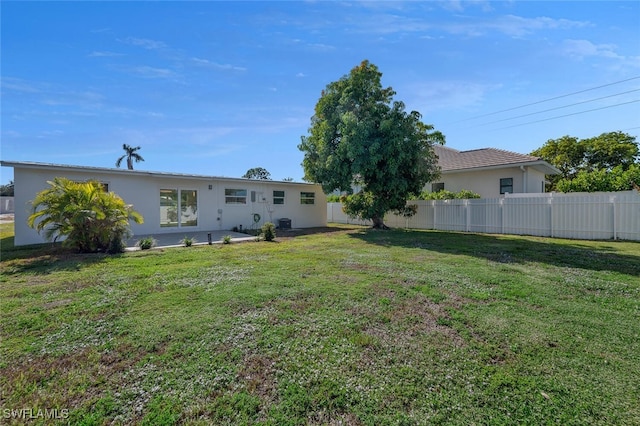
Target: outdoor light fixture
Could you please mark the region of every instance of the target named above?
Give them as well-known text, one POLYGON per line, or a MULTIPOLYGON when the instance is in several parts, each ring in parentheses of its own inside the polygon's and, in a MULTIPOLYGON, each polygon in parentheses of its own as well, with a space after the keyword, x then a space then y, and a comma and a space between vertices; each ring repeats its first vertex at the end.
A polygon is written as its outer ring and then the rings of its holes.
POLYGON ((209 233, 207 235, 208 240, 208 244, 211 245, 212 245, 212 235, 213 234, 209 233))

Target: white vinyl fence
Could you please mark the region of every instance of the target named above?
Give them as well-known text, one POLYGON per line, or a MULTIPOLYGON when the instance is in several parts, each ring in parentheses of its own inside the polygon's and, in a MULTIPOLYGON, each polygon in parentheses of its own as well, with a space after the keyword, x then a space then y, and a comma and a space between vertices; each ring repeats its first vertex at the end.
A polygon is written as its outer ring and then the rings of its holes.
MULTIPOLYGON (((640 194, 635 191, 604 193, 583 193, 507 194, 503 198, 489 199, 418 201, 409 201, 419 207, 417 212, 411 219, 389 213, 385 217, 385 223, 392 227, 487 233, 526 235, 590 240, 605 239, 619 239, 640 241, 640 194)), ((341 203, 327 203, 327 222, 369 225, 371 222, 350 218, 343 212, 341 203)))
POLYGON ((14 197, 13 197, 4 196, 0 197, 0 214, 10 213, 14 213, 15 209, 14 208, 14 197))

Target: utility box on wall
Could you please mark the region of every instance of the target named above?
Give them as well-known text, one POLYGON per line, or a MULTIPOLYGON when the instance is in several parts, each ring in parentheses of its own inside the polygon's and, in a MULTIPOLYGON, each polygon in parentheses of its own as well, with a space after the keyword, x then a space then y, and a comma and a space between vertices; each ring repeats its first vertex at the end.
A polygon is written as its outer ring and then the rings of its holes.
POLYGON ((287 218, 280 218, 278 222, 278 228, 281 229, 291 229, 291 219, 287 218))

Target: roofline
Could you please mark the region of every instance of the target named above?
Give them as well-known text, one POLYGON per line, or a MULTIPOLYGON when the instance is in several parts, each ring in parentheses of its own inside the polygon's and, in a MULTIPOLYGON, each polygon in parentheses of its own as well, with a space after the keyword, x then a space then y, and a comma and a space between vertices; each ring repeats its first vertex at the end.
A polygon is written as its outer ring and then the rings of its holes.
POLYGON ((537 160, 535 161, 531 161, 511 163, 499 165, 473 167, 444 170, 441 171, 442 174, 456 173, 460 173, 473 171, 492 170, 517 167, 532 167, 541 166, 537 169, 544 169, 545 174, 561 174, 560 170, 544 160, 537 160))
POLYGON ((0 160, 0 166, 5 167, 52 170, 64 170, 82 172, 96 172, 117 174, 124 175, 158 177, 203 180, 207 181, 214 180, 222 180, 240 182, 263 183, 293 184, 296 185, 318 185, 314 183, 253 179, 203 175, 153 171, 135 170, 102 167, 88 166, 66 165, 49 163, 0 160))

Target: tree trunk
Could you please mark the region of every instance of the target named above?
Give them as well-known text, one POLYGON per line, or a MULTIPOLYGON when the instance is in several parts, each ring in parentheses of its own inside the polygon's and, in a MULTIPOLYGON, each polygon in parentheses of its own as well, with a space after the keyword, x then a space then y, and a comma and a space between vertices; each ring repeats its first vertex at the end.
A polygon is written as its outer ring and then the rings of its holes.
POLYGON ((133 161, 131 157, 130 157, 128 158, 127 159, 127 165, 129 170, 133 170, 133 161))
POLYGON ((386 230, 390 229, 389 227, 384 224, 384 218, 382 217, 376 217, 372 218, 373 225, 372 226, 373 229, 382 229, 386 230))

